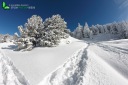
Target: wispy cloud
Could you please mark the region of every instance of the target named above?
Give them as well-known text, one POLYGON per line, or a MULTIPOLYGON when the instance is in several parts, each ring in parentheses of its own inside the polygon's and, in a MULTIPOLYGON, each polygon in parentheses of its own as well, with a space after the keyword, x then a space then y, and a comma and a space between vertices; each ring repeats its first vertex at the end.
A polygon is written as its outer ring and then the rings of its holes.
POLYGON ((127 8, 128 6, 128 0, 125 0, 122 4, 121 3, 119 8, 122 9, 127 8))
POLYGON ((119 17, 116 19, 117 21, 120 20, 118 21, 123 20, 128 20, 128 0, 112 0, 116 3, 114 4, 117 4, 120 11, 119 17))
POLYGON ((123 0, 112 0, 117 4, 123 3, 121 2, 125 0, 123 0))
POLYGON ((113 0, 118 6, 119 4, 119 8, 122 9, 128 8, 128 0, 113 0))

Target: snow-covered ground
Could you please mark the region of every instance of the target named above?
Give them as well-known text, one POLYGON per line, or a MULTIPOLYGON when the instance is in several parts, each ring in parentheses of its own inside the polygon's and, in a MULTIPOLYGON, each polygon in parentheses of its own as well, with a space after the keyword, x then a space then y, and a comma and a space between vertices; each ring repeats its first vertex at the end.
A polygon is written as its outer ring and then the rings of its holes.
POLYGON ((64 63, 73 53, 79 49, 84 45, 86 44, 84 42, 70 37, 71 38, 69 38, 65 40, 64 39, 62 40, 61 41, 60 45, 56 47, 47 47, 43 48, 43 47, 36 48, 29 52, 20 52, 14 51, 12 50, 16 47, 12 44, 10 46, 10 43, 6 43, 0 44, 0 45, 3 49, 2 50, 5 54, 5 55, 9 56, 14 63, 15 66, 23 72, 26 77, 29 81, 31 85, 35 85, 37 84, 46 76, 52 71, 56 69, 56 68, 64 63), (69 44, 65 44, 68 42, 70 41, 70 43, 69 44))
POLYGON ((128 40, 112 40, 114 41, 99 42, 94 44, 90 46, 91 51, 95 52, 96 54, 104 60, 121 74, 125 77, 128 78, 128 40))
POLYGON ((127 58, 128 54, 126 53, 127 47, 123 46, 128 44, 128 40, 116 40, 117 38, 116 36, 112 36, 112 35, 107 36, 108 34, 104 35, 106 36, 101 35, 95 36, 93 40, 84 41, 89 44, 87 44, 81 49, 77 52, 65 62, 62 66, 58 67, 58 69, 51 73, 37 85, 128 85, 128 80, 127 76, 128 76, 127 72, 128 68, 128 64, 127 58), (113 47, 110 45, 117 46, 117 45, 126 50, 119 49, 117 48, 113 49, 105 47, 103 46, 107 46, 103 43, 106 43, 108 46, 113 47), (125 53, 122 53, 122 51, 125 51, 125 53), (114 50, 118 50, 118 52, 116 51, 114 50), (102 43, 102 47, 101 45, 102 43))
MULTIPOLYGON (((10 57, 16 67, 22 71, 27 79, 29 80, 30 84, 31 85, 128 85, 128 39, 124 39, 116 40, 118 39, 116 35, 115 36, 108 34, 103 34, 95 36, 92 40, 85 39, 85 41, 82 41, 72 38, 71 37, 65 40, 64 39, 62 40, 60 45, 56 47, 46 48, 48 47, 42 48, 36 48, 29 52, 22 52, 12 51, 15 47, 13 44, 7 43, 0 44, 0 47, 4 47, 0 50, 7 56, 10 57), (71 43, 67 44, 66 43, 70 42, 71 43)), ((22 84, 25 85, 27 84, 22 84)))
POLYGON ((0 49, 0 85, 29 85, 28 81, 27 80, 23 74, 15 67, 8 57, 4 55, 1 51, 0 49))

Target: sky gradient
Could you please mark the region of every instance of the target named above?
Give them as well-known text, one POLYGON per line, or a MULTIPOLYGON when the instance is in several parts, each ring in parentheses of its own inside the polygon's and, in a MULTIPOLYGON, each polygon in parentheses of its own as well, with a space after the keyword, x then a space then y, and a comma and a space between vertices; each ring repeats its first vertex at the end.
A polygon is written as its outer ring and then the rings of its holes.
MULTIPOLYGON (((86 21, 89 25, 89 26, 97 24, 103 24, 110 23, 116 21, 128 20, 128 0, 20 0, 2 0, 4 1, 8 4, 27 4, 35 6, 37 8, 34 10, 23 9, 9 10, 2 10, 4 9, 0 8, 0 34, 7 34, 5 33, 13 34, 16 32, 18 32, 18 28, 16 28, 20 25, 24 25, 24 23, 28 21, 26 20, 31 17, 33 15, 38 15, 42 17, 43 19, 44 20, 49 17, 50 17, 55 14, 60 14, 65 21, 67 22, 68 28, 72 30, 73 31, 77 26, 79 22, 83 26, 86 21)), ((1 4, 3 3, 1 2, 0 2, 1 4)))

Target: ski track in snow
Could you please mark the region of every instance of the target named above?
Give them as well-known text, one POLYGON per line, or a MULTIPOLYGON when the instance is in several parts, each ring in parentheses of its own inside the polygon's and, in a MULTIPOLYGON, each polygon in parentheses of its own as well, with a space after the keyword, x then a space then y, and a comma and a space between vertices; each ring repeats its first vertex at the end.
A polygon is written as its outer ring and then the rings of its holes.
POLYGON ((86 46, 88 44, 86 44, 82 41, 81 41, 73 38, 69 38, 65 40, 62 40, 61 44, 59 46, 55 47, 46 47, 42 48, 38 47, 29 52, 19 52, 11 50, 14 49, 14 45, 13 44, 5 43, 1 44, 0 47, 1 45, 3 49, 1 49, 5 54, 11 58, 15 66, 19 69, 24 73, 26 77, 29 81, 31 85, 37 85, 40 81, 41 83, 42 79, 54 70, 64 63, 72 54, 84 45, 86 46), (68 40, 70 40, 71 43, 69 44, 64 43, 68 40))
MULTIPOLYGON (((124 43, 128 43, 124 39, 122 44, 121 41, 114 41, 113 39, 112 43, 110 40, 110 42, 104 41, 100 42, 86 41, 85 40, 85 44, 81 44, 85 47, 83 47, 72 55, 72 56, 68 58, 66 62, 64 62, 64 64, 60 66, 55 70, 50 73, 38 84, 36 85, 128 85, 128 49, 124 46, 123 48, 124 43), (119 44, 118 45, 118 46, 115 45, 119 44)), ((29 84, 25 77, 17 70, 9 59, 4 54, 0 53, 0 85, 29 85, 29 84)), ((47 48, 44 50, 43 51, 47 50, 47 48)))
POLYGON ((17 69, 16 68, 13 64, 8 57, 6 57, 0 50, 0 85, 29 85, 28 81, 26 79, 22 73, 17 69))
POLYGON ((55 71, 50 74, 46 77, 45 78, 39 85, 128 85, 128 80, 123 76, 114 68, 98 55, 94 53, 97 51, 93 52, 90 48, 90 46, 94 45, 90 43, 87 44, 89 45, 85 48, 83 48, 77 52, 70 58, 68 60, 65 64, 61 66, 55 71))
POLYGON ((85 80, 84 84, 81 85, 87 84, 85 85, 128 85, 128 80, 126 79, 121 75, 112 67, 101 58, 96 54, 89 49, 88 50, 88 55, 89 57, 87 63, 88 67, 87 65, 87 70, 85 74, 85 80))
POLYGON ((118 71, 125 77, 128 78, 128 53, 127 49, 117 47, 109 45, 108 45, 101 43, 97 43, 96 46, 100 47, 100 51, 101 49, 103 53, 104 51, 104 54, 110 54, 106 56, 101 56, 104 60, 105 58, 106 63, 107 62, 112 66, 118 71))
POLYGON ((72 57, 67 60, 67 62, 63 63, 65 64, 59 67, 61 68, 59 68, 54 72, 48 75, 39 85, 79 85, 83 82, 84 76, 84 74, 86 70, 86 62, 88 58, 86 54, 87 54, 87 53, 86 49, 88 48, 88 45, 85 50, 85 48, 80 49, 79 51, 75 53, 72 57))

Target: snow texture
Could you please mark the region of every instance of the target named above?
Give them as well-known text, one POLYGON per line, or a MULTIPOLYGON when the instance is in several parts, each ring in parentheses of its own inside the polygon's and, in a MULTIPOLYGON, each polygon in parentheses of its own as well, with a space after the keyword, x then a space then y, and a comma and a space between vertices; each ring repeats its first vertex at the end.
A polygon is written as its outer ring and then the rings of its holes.
POLYGON ((1 51, 0 49, 0 85, 29 85, 29 84, 25 77, 13 64, 8 57, 5 56, 1 51))
MULTIPOLYGON (((128 81, 126 77, 125 79, 125 76, 126 75, 128 76, 127 72, 128 67, 123 63, 124 64, 118 63, 116 63, 117 67, 118 65, 122 65, 118 67, 123 67, 117 69, 113 67, 115 65, 110 63, 111 61, 109 58, 110 57, 112 58, 112 57, 114 58, 112 62, 115 62, 117 59, 119 63, 120 62, 116 56, 108 56, 109 55, 105 56, 108 57, 108 58, 104 58, 103 56, 107 55, 103 53, 101 52, 104 52, 102 48, 102 50, 97 49, 100 48, 98 44, 96 44, 97 47, 94 46, 94 44, 90 43, 88 44, 86 44, 85 47, 82 48, 75 53, 74 52, 73 56, 68 59, 62 66, 58 67, 58 69, 49 74, 47 77, 45 77, 43 81, 38 84, 39 85, 128 85, 128 81), (124 76, 118 71, 119 69, 126 70, 125 72, 122 72, 126 74, 124 76), (110 62, 108 62, 109 60, 110 62)), ((123 56, 122 56, 123 58, 121 59, 126 59, 127 62, 127 58, 123 56)), ((117 53, 115 52, 114 52, 115 54, 117 53)))
POLYGON ((57 47, 38 47, 34 49, 33 50, 28 52, 26 50, 25 52, 19 51, 13 51, 14 48, 15 50, 15 45, 10 43, 4 43, 0 45, 3 49, 2 49, 5 54, 10 57, 12 61, 13 61, 15 66, 23 72, 28 80, 29 80, 31 85, 36 85, 46 76, 51 72, 56 69, 56 68, 64 63, 69 57, 70 56, 76 51, 84 45, 86 44, 83 41, 75 39, 71 37, 70 37, 66 39, 62 39, 60 43, 57 47))
POLYGON ((47 48, 49 47, 42 48, 38 47, 29 52, 25 52, 19 51, 17 52, 12 50, 15 49, 15 45, 12 43, 1 43, 0 46, 2 47, 1 50, 4 54, 4 56, 1 52, 1 61, 2 61, 1 67, 5 66, 5 67, 0 69, 0 71, 5 70, 5 71, 0 74, 1 75, 0 79, 3 84, 4 85, 16 85, 29 85, 28 80, 27 82, 26 77, 29 81, 31 85, 128 85, 128 61, 127 63, 128 57, 127 59, 128 53, 128 45, 127 47, 128 40, 126 39, 116 40, 119 39, 117 35, 109 34, 100 34, 94 36, 93 39, 88 39, 87 37, 84 41, 75 39, 71 37, 70 37, 66 39, 62 39, 57 47, 47 48), (22 71, 25 75, 25 78, 18 70, 14 70, 16 69, 10 61, 5 55, 9 56, 14 63, 15 66, 22 71), (8 70, 7 72, 5 68, 8 70), (3 62, 4 60, 6 63, 3 62))

